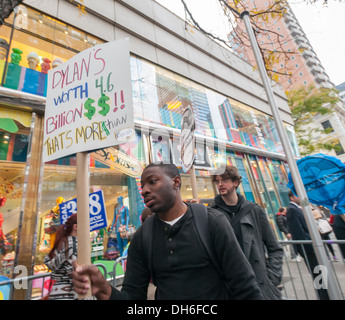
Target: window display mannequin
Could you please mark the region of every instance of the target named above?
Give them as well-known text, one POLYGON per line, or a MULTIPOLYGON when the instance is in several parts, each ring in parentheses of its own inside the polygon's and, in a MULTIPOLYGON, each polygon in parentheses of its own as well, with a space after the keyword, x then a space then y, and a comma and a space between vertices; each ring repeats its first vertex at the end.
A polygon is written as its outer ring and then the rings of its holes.
POLYGON ((117 239, 117 243, 120 251, 120 256, 122 256, 124 248, 125 248, 129 240, 121 237, 119 229, 120 225, 125 225, 126 229, 127 230, 128 230, 129 218, 129 212, 128 207, 123 204, 123 198, 124 197, 120 196, 117 199, 117 203, 115 206, 114 213, 114 217, 113 221, 111 225, 111 232, 115 228, 116 235, 117 239))

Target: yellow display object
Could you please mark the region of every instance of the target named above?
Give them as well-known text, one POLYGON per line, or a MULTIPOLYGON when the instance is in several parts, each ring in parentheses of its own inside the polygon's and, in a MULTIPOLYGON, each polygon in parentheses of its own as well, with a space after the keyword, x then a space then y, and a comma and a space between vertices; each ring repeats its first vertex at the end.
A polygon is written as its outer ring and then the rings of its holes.
POLYGON ((31 113, 25 112, 20 111, 6 108, 1 108, 0 106, 0 118, 4 118, 11 119, 15 120, 19 122, 24 126, 26 127, 30 127, 31 125, 32 117, 31 113))
MULTIPOLYGON (((59 213, 59 204, 63 203, 64 201, 65 203, 65 199, 63 197, 59 197, 56 199, 56 203, 57 205, 51 210, 57 215, 59 215, 60 211, 59 213)), ((55 233, 50 234, 50 245, 52 249, 55 243, 56 236, 56 232, 53 232, 55 233)))

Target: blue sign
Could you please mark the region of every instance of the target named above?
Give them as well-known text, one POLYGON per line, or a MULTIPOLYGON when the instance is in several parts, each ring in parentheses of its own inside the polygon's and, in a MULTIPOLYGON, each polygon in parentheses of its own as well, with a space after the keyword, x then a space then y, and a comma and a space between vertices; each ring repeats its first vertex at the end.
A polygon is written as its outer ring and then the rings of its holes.
MULTIPOLYGON (((107 227, 107 220, 104 199, 102 190, 89 194, 89 203, 90 225, 90 231, 92 231, 103 228, 107 227)), ((77 213, 77 198, 59 204, 60 212, 60 218, 61 224, 64 224, 67 220, 72 214, 77 213)))
MULTIPOLYGON (((297 165, 309 200, 311 203, 324 206, 331 210, 332 214, 340 214, 345 213, 345 166, 338 158, 326 155, 320 153, 305 157, 297 161, 297 165)), ((287 187, 295 194, 297 194, 290 173, 289 174, 289 181, 287 187)))

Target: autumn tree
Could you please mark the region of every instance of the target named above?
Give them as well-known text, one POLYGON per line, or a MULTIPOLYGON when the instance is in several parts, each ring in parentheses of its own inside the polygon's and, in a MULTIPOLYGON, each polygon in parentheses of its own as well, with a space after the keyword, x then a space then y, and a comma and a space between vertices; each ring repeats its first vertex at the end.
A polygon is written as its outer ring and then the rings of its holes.
MULTIPOLYGON (((290 57, 301 51, 297 50, 287 50, 283 47, 287 39, 283 39, 280 33, 274 30, 274 25, 275 21, 283 18, 288 8, 288 4, 286 0, 270 0, 264 1, 256 0, 249 5, 249 1, 237 0, 215 0, 215 4, 220 6, 229 23, 231 31, 227 39, 223 39, 204 28, 201 23, 194 18, 193 14, 189 9, 185 0, 181 0, 185 10, 187 22, 195 27, 215 40, 223 43, 232 50, 235 46, 240 48, 234 52, 238 54, 245 51, 250 52, 252 51, 249 38, 242 20, 241 13, 245 11, 249 12, 249 18, 254 31, 264 64, 269 77, 273 80, 278 82, 280 76, 290 77, 292 74, 292 69, 287 62, 290 61, 290 57), (267 42, 273 45, 267 47, 267 42), (264 41, 265 45, 260 44, 264 41), (276 67, 282 65, 285 67, 276 67)), ((251 62, 255 68, 256 63, 254 60, 251 62)))
POLYGON ((314 124, 316 116, 331 115, 335 110, 334 105, 340 101, 339 96, 336 89, 330 88, 317 88, 312 85, 308 87, 303 86, 287 92, 288 102, 291 110, 291 114, 293 119, 296 136, 300 150, 301 155, 305 156, 326 150, 337 150, 338 147, 333 145, 329 140, 327 136, 330 133, 330 129, 324 129, 319 127, 314 124))

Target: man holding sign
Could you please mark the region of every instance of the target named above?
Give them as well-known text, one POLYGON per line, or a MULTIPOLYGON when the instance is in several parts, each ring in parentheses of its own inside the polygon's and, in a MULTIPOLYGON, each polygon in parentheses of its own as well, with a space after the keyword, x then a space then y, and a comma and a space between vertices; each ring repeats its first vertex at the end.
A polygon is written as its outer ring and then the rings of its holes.
MULTIPOLYGON (((96 298, 104 300, 115 299, 142 300, 147 298, 147 289, 151 278, 157 287, 155 299, 168 300, 196 300, 255 299, 263 299, 255 277, 254 273, 249 263, 243 254, 229 223, 223 214, 213 209, 208 210, 208 229, 216 252, 217 262, 222 270, 222 276, 217 271, 210 256, 206 253, 198 238, 193 221, 197 215, 192 212, 192 206, 183 202, 180 192, 181 184, 181 177, 177 168, 174 164, 160 164, 149 164, 142 173, 141 180, 142 195, 146 205, 154 214, 146 220, 133 236, 128 253, 127 268, 121 292, 114 288, 107 282, 98 268, 92 265, 84 266, 73 265, 75 269, 72 273, 74 290, 80 294, 85 294, 89 289, 96 298), (91 278, 91 286, 87 281, 91 278)), ((203 205, 198 204, 203 209, 207 210, 203 205)))

